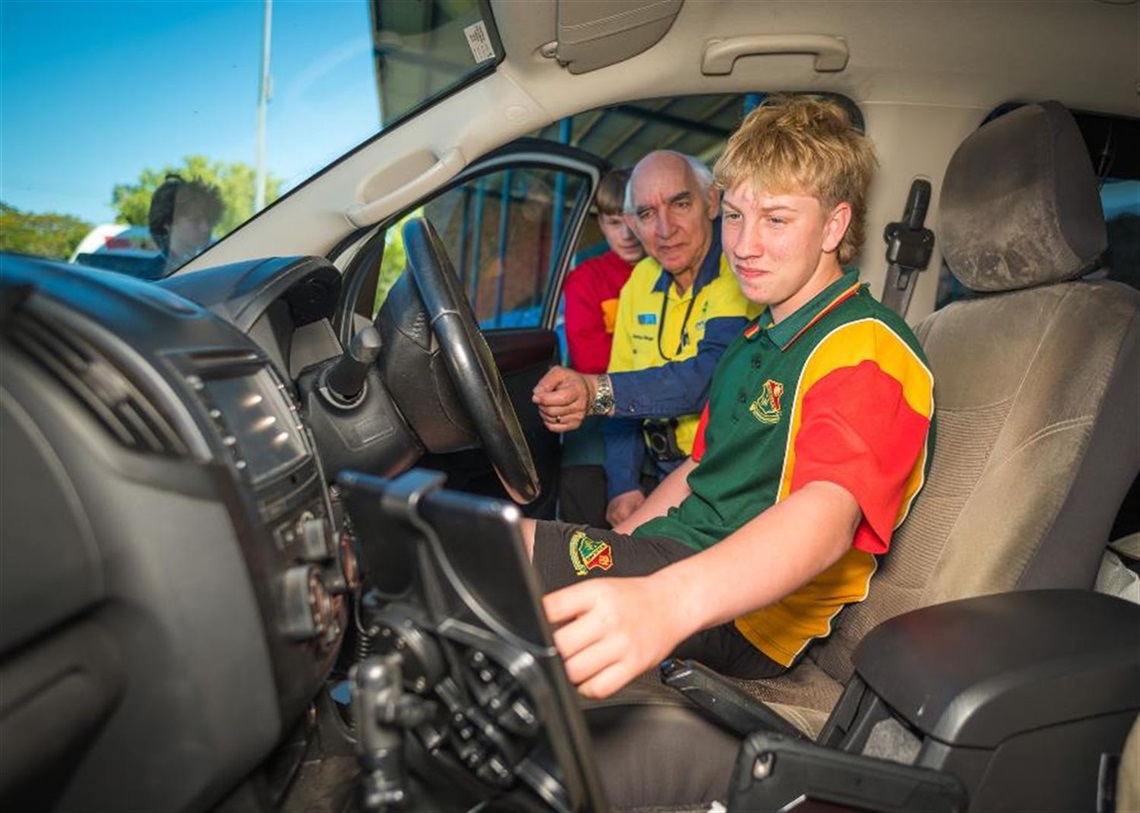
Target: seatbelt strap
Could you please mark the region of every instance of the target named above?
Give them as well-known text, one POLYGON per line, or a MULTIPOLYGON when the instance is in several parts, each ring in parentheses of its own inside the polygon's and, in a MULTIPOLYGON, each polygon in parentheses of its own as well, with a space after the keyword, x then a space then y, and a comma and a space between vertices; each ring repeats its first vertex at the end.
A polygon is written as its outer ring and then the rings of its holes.
POLYGON ((930 182, 920 178, 913 181, 908 195, 902 221, 887 224, 883 236, 887 244, 886 257, 889 266, 881 302, 905 319, 912 295, 917 273, 925 269, 929 263, 934 245, 934 233, 923 226, 931 194, 930 182))

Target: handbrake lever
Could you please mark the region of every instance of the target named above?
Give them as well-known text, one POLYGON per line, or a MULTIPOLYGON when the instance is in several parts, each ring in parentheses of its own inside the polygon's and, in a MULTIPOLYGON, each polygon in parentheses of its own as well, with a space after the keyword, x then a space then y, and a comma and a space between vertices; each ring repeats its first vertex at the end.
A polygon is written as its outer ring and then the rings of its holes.
POLYGON ((797 739, 808 739, 805 735, 759 700, 751 696, 732 684, 723 676, 694 660, 670 658, 663 662, 660 667, 662 682, 676 689, 714 720, 740 736, 744 736, 759 731, 775 732, 797 739))

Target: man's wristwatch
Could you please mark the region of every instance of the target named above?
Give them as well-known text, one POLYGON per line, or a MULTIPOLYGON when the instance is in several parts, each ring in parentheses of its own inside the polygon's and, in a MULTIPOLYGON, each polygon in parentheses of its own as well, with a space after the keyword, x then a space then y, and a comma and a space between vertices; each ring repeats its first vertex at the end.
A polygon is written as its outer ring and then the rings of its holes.
POLYGON ((597 379, 597 386, 594 394, 594 398, 590 408, 590 415, 608 415, 614 406, 613 390, 609 376, 606 374, 600 374, 597 379))

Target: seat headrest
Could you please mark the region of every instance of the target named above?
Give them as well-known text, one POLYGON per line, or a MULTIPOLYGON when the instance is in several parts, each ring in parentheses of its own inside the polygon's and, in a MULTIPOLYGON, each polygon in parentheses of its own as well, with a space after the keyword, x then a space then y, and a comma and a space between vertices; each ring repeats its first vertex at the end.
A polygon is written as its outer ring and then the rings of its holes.
POLYGON ((964 140, 952 157, 945 176, 940 199, 941 251, 954 276, 969 289, 988 292, 1014 290, 1073 278, 1092 269, 1107 245, 1106 229, 1094 171, 1084 142, 1072 115, 1058 102, 1025 105, 983 126, 964 140))

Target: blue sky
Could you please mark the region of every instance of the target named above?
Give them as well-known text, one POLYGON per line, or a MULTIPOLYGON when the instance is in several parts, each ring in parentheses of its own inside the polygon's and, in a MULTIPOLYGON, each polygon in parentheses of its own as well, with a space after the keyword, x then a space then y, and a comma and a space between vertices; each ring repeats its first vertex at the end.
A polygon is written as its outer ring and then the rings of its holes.
MULTIPOLYGON (((70 213, 94 223, 112 221, 111 190, 116 183, 134 183, 143 169, 181 163, 185 155, 202 154, 215 161, 255 163, 256 113, 264 8, 262 0, 171 2, 72 0, 0 0, 0 200, 25 211, 70 213)), ((371 58, 367 0, 274 0, 271 59, 273 97, 268 108, 266 154, 268 170, 289 188, 378 130, 379 115, 371 58)))

